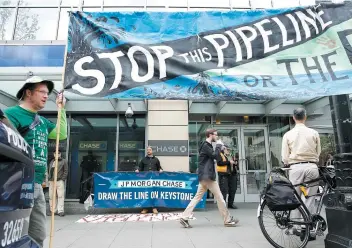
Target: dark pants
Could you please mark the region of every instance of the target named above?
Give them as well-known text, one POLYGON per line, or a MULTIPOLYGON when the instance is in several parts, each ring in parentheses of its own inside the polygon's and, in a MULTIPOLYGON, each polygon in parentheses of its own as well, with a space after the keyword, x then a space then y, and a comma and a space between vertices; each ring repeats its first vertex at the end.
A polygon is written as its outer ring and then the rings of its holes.
POLYGON ((80 183, 80 200, 79 202, 83 204, 84 202, 89 196, 92 193, 93 189, 92 190, 93 184, 93 180, 92 173, 88 171, 84 170, 82 170, 82 173, 80 183))
POLYGON ((219 186, 225 201, 226 201, 226 198, 227 194, 229 195, 228 200, 228 205, 231 206, 234 202, 236 192, 237 188, 237 175, 219 174, 219 186))

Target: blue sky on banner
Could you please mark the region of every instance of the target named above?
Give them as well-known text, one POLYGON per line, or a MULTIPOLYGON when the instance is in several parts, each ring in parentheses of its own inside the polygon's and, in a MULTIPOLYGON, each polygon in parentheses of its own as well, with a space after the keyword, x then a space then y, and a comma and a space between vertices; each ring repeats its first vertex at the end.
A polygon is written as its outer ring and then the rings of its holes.
MULTIPOLYGON (((175 40, 199 34, 199 33, 214 30, 235 26, 255 21, 264 18, 301 8, 304 7, 297 7, 293 8, 270 9, 250 10, 215 11, 165 12, 81 12, 84 17, 90 20, 98 20, 103 16, 107 18, 107 22, 99 22, 99 26, 107 30, 114 35, 122 33, 118 44, 112 43, 109 48, 113 48, 129 42, 144 44, 151 44, 175 40), (120 31, 122 27, 124 30, 120 31)), ((103 46, 101 43, 95 42, 92 44, 95 48, 99 48, 103 46)), ((69 49, 70 52, 70 44, 69 49)))

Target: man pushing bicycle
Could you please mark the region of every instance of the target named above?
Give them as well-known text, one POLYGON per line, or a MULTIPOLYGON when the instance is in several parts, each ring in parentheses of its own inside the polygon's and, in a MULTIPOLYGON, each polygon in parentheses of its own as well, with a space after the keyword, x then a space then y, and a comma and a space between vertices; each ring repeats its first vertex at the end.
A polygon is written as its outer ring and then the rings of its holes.
MULTIPOLYGON (((285 166, 286 167, 290 167, 289 178, 293 185, 298 185, 304 182, 310 181, 319 178, 319 172, 317 164, 319 160, 319 156, 321 152, 320 138, 318 132, 305 126, 305 122, 307 118, 306 110, 302 108, 294 109, 293 118, 296 124, 294 128, 286 133, 283 138, 282 145, 282 160, 285 166)), ((309 211, 313 212, 314 204, 314 197, 303 197, 302 199, 309 211)), ((313 195, 317 194, 319 184, 306 188, 307 195, 313 195)), ((297 186, 295 189, 300 197, 303 193, 301 187, 297 186)), ((292 218, 300 218, 298 211, 292 211, 292 218)), ((315 237, 311 236, 309 240, 315 240, 315 237)), ((303 228, 302 232, 304 232, 303 228)))

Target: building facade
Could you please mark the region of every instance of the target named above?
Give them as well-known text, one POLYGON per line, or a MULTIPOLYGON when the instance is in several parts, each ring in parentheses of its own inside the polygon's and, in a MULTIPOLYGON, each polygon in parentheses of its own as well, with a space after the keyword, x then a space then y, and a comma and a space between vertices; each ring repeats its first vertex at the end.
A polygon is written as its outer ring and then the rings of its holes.
MULTIPOLYGON (((65 91, 69 134, 67 140, 60 143, 60 149, 69 162, 70 169, 66 192, 67 199, 78 199, 81 173, 80 163, 89 150, 99 159, 99 171, 133 171, 144 155, 147 145, 152 145, 161 162, 163 169, 169 171, 195 172, 197 168, 199 143, 205 139, 204 133, 207 128, 214 127, 218 130, 221 139, 232 147, 232 156, 238 156, 240 163, 240 169, 236 202, 258 202, 258 194, 264 185, 266 173, 274 166, 280 166, 282 135, 293 127, 292 110, 298 107, 306 107, 309 116, 307 125, 319 131, 321 137, 323 150, 320 163, 324 163, 328 154, 334 151, 334 140, 328 98, 303 99, 239 102, 209 102, 178 100, 149 100, 105 99, 81 96, 65 91), (124 115, 129 105, 135 114, 129 118, 124 115)), ((14 96, 30 73, 55 81, 55 89, 46 107, 41 114, 56 123, 55 95, 62 89, 62 77, 68 22, 68 11, 198 11, 214 9, 228 10, 235 9, 275 8, 314 4, 315 1, 283 0, 223 0, 212 1, 198 0, 136 0, 132 1, 92 0, 4 0, 0 2, 0 107, 3 109, 18 103, 14 96)), ((51 159, 55 150, 55 140, 49 146, 51 159)))

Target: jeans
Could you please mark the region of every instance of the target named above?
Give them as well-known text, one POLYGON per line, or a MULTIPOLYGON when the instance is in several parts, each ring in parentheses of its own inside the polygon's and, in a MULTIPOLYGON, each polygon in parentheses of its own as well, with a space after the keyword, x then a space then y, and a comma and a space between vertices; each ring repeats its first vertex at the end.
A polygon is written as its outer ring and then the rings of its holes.
POLYGON ((30 216, 28 233, 30 237, 36 241, 43 248, 43 244, 46 237, 46 205, 45 198, 42 186, 39 184, 35 183, 34 186, 34 205, 30 216))

